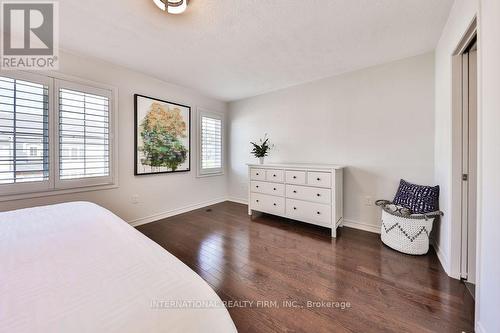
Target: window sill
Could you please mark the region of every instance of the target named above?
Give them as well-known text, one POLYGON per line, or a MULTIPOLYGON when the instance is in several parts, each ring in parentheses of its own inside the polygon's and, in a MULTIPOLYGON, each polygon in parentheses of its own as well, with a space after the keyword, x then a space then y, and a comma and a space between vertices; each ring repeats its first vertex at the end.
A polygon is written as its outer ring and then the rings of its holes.
POLYGON ((208 177, 223 176, 224 174, 224 172, 213 172, 215 173, 198 174, 197 174, 196 178, 204 178, 208 177))
POLYGON ((19 194, 1 195, 0 198, 0 202, 28 199, 44 197, 62 195, 75 193, 97 191, 114 189, 119 188, 119 184, 109 184, 107 185, 102 185, 83 187, 67 189, 60 189, 45 191, 26 193, 19 194))

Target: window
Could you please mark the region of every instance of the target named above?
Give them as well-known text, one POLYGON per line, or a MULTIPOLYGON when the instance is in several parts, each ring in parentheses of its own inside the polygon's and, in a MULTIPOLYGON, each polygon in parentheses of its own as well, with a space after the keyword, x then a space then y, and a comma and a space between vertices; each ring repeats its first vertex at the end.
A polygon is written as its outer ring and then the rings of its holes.
POLYGON ((0 195, 29 193, 109 184, 113 184, 112 141, 112 90, 92 87, 35 74, 12 72, 0 72, 0 195))
POLYGON ((59 187, 71 187, 76 183, 85 183, 89 185, 97 185, 111 182, 110 157, 110 114, 109 110, 111 95, 110 91, 88 87, 60 80, 57 85, 58 95, 58 162, 57 169, 59 187))
POLYGON ((12 77, 0 76, 0 189, 0 193, 10 194, 30 190, 47 190, 52 186, 49 179, 50 167, 49 140, 49 95, 50 81, 43 77, 37 76, 16 75, 12 77), (34 155, 33 151, 38 151, 34 155))
POLYGON ((1 155, 2 159, 0 181, 2 183, 35 182, 47 180, 49 176, 48 155, 47 145, 48 141, 48 87, 41 84, 4 77, 0 79, 0 96, 2 104, 0 117, 2 150, 1 155), (39 158, 36 153, 37 147, 45 153, 39 158))
POLYGON ((198 172, 199 176, 219 174, 223 174, 223 130, 224 126, 223 121, 223 115, 216 113, 199 110, 199 168, 198 172))

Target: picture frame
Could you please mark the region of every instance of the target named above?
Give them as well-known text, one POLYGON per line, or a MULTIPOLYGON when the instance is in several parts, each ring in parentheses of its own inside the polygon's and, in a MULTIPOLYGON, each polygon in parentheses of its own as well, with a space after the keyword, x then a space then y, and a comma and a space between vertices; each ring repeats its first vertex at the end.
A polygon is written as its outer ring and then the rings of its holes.
POLYGON ((134 94, 134 176, 170 173, 187 172, 191 171, 191 107, 189 106, 156 98, 139 94, 134 94))

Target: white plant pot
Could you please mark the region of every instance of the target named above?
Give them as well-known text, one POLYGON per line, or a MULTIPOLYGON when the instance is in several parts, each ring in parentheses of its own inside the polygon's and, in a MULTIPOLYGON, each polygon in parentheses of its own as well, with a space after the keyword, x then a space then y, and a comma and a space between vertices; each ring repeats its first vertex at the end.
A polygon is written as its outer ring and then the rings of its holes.
POLYGON ((264 157, 259 157, 259 164, 264 164, 264 157))

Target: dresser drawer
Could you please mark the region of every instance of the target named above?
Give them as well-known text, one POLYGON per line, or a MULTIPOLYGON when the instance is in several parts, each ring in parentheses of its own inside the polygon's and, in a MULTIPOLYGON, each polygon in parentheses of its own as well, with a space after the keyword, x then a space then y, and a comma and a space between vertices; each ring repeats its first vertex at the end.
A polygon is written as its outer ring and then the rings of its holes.
POLYGON ((251 208, 258 211, 265 212, 273 214, 282 215, 282 217, 285 213, 285 197, 278 197, 264 194, 256 193, 251 193, 251 208))
POLYGON ((270 170, 266 170, 266 179, 267 181, 278 182, 283 182, 283 170, 278 170, 268 169, 270 170))
POLYGON ((265 180, 266 175, 265 174, 265 169, 250 168, 250 176, 251 180, 265 180))
POLYGON ((286 216, 292 219, 300 220, 314 224, 327 227, 332 227, 331 216, 331 206, 323 204, 309 202, 298 200, 290 199, 286 199, 286 216))
POLYGON ((286 197, 289 198, 310 201, 320 203, 331 204, 331 189, 311 187, 292 185, 286 185, 286 197))
POLYGON ((269 194, 279 196, 284 196, 284 184, 266 182, 256 181, 251 181, 251 192, 261 193, 265 194, 269 194))
POLYGON ((293 184, 300 184, 305 185, 306 183, 306 172, 304 171, 295 171, 287 170, 285 173, 285 177, 286 183, 293 184))
POLYGON ((330 188, 331 186, 331 173, 325 172, 308 172, 307 177, 307 184, 311 186, 325 187, 330 188))

